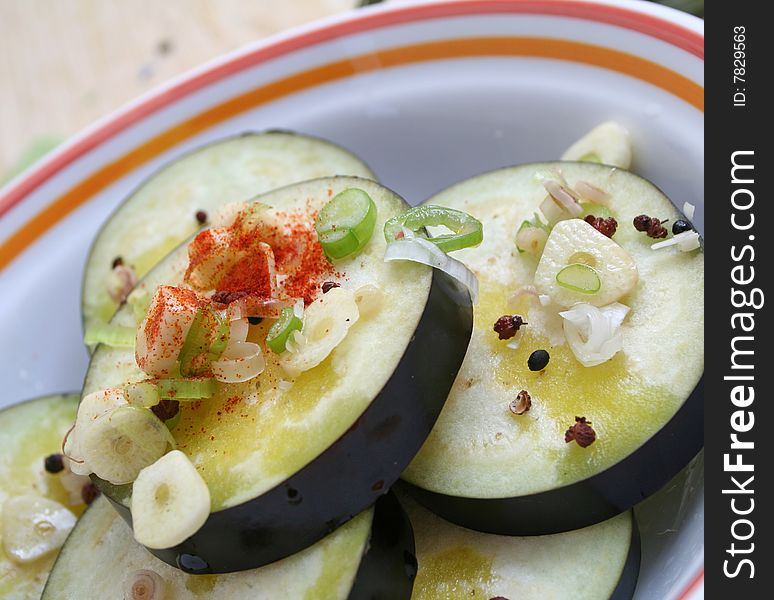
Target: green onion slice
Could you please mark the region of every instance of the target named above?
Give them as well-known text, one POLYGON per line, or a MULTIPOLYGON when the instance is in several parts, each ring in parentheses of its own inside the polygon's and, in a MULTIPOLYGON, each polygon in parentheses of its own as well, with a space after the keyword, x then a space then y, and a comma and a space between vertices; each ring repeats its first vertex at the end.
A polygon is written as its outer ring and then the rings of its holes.
POLYGON ((343 258, 361 250, 371 238, 376 221, 377 213, 376 205, 366 192, 357 188, 349 188, 334 196, 321 210, 315 222, 315 229, 324 252, 329 259, 334 260, 343 258))
POLYGON ((181 418, 181 411, 178 411, 173 417, 163 422, 170 432, 177 426, 181 418))
POLYGON ((161 398, 182 401, 204 399, 212 397, 216 389, 216 380, 211 378, 174 379, 161 379, 155 380, 161 398))
POLYGON ((267 346, 275 353, 280 354, 286 350, 286 346, 288 339, 292 332, 301 330, 303 325, 302 320, 297 316, 292 308, 284 308, 281 312, 279 319, 273 324, 268 333, 266 339, 267 346))
POLYGON ((230 328, 228 321, 217 315, 209 305, 198 309, 179 354, 180 374, 186 377, 191 377, 208 373, 211 363, 218 359, 228 345, 230 328))
POLYGON ((149 309, 152 299, 147 290, 137 287, 127 296, 127 303, 132 309, 135 321, 139 325, 144 319, 149 309))
POLYGON ((143 382, 130 383, 125 386, 125 392, 129 405, 133 406, 149 408, 158 404, 161 400, 159 389, 155 383, 148 381, 141 381, 143 382))
POLYGON ((593 294, 599 291, 601 286, 601 281, 597 272, 590 266, 580 263, 573 263, 563 268, 556 276, 556 280, 559 285, 570 290, 586 294, 593 294))
POLYGON ((483 227, 481 222, 465 212, 445 207, 429 205, 423 205, 411 209, 402 215, 390 219, 385 223, 384 234, 387 242, 391 243, 400 238, 403 228, 407 228, 419 236, 425 237, 423 229, 428 226, 445 226, 454 233, 438 235, 428 239, 444 252, 449 252, 479 245, 483 239, 483 227))
POLYGON ((135 344, 136 332, 135 328, 107 323, 100 322, 89 326, 84 335, 84 343, 90 346, 92 345, 103 344, 113 347, 120 347, 133 348, 135 344))

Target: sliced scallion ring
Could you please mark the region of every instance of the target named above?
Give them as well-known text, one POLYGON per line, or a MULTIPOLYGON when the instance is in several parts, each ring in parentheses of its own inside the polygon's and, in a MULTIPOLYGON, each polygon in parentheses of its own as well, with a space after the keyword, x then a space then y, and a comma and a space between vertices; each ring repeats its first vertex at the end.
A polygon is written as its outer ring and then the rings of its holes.
POLYGON ((179 411, 172 417, 163 422, 169 431, 172 431, 178 424, 180 420, 181 416, 181 412, 179 411))
POLYGON ((182 401, 204 399, 212 397, 216 389, 216 380, 211 378, 189 379, 159 379, 155 381, 161 398, 182 401))
POLYGON ((279 319, 273 324, 268 333, 266 339, 267 346, 275 353, 280 354, 286 350, 286 345, 289 337, 293 331, 300 331, 303 326, 302 320, 297 316, 292 308, 284 308, 281 312, 279 319))
POLYGON ((590 266, 580 263, 574 263, 565 267, 559 271, 556 276, 556 280, 559 285, 567 289, 586 294, 593 294, 598 292, 601 287, 601 281, 597 272, 590 266))
POLYGON ((137 286, 127 297, 127 303, 131 306, 135 320, 137 324, 141 323, 145 317, 150 306, 152 298, 146 289, 137 286))
POLYGON ((218 360, 228 344, 230 327, 229 322, 217 315, 210 306, 198 309, 179 354, 180 368, 180 374, 186 377, 201 375, 208 371, 212 362, 218 360))
POLYGON ((376 205, 366 192, 357 188, 349 188, 334 196, 321 210, 315 222, 315 229, 324 252, 328 258, 334 260, 343 258, 361 250, 370 239, 376 222, 377 212, 376 205))
POLYGON ((449 252, 479 245, 483 239, 483 227, 481 222, 465 212, 445 207, 429 205, 423 205, 411 209, 402 215, 390 219, 385 223, 384 234, 387 242, 391 243, 402 237, 403 229, 406 228, 421 236, 424 228, 430 226, 443 226, 449 229, 454 233, 438 235, 428 239, 444 252, 449 252))
POLYGON ((136 330, 132 327, 123 326, 107 323, 95 323, 88 328, 84 335, 84 343, 89 346, 93 345, 102 344, 113 347, 120 347, 133 348, 135 344, 136 330))
POLYGON ((130 383, 125 386, 125 391, 128 402, 131 406, 135 406, 149 408, 158 404, 161 400, 159 389, 157 385, 149 381, 130 383))

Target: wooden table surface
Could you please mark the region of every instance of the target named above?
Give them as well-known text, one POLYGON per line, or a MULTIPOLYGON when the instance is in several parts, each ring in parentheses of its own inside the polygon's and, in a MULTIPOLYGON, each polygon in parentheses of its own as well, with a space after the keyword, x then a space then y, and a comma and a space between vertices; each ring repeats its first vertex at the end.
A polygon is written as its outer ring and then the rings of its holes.
POLYGON ((223 53, 290 27, 353 8, 355 0, 0 0, 0 180, 37 141, 62 140, 127 102, 164 81, 223 53))
MULTIPOLYGON (((51 142, 61 141, 124 104, 172 77, 235 48, 285 29, 351 9, 363 0, 0 0, 0 185, 11 169, 35 152, 34 146, 50 146, 51 142)), ((656 0, 703 16, 703 0, 656 0)))

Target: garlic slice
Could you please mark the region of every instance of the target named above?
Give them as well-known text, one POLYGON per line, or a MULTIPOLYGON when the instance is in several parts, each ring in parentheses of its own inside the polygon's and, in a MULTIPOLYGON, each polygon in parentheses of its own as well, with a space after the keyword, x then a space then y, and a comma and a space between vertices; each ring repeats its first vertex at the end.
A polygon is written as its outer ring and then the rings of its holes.
POLYGON ((101 416, 118 407, 129 404, 124 391, 120 388, 110 388, 90 393, 83 397, 79 405, 76 420, 73 428, 66 437, 63 450, 68 460, 70 470, 77 475, 89 475, 92 471, 91 466, 86 463, 82 446, 84 434, 92 424, 101 416))
POLYGON ((361 318, 368 318, 378 313, 384 303, 385 295, 382 289, 373 284, 367 284, 360 287, 356 290, 354 299, 358 309, 361 318))
POLYGON ((638 270, 631 255, 621 246, 595 229, 588 223, 579 219, 572 219, 559 222, 554 226, 545 246, 534 276, 534 285, 539 294, 548 294, 553 302, 568 308, 579 302, 592 304, 596 306, 605 306, 620 299, 633 290, 638 280, 638 270), (575 291, 564 287, 557 281, 557 275, 567 266, 576 263, 582 263, 594 269, 600 280, 600 289, 592 294, 575 291))
POLYGON ((668 239, 651 245, 651 249, 655 250, 676 245, 681 252, 688 252, 697 249, 701 247, 700 238, 699 234, 695 231, 686 231, 676 235, 668 239))
POLYGON ((198 531, 209 516, 211 505, 210 493, 206 483, 184 452, 173 450, 140 472, 133 485, 131 504, 131 511, 135 540, 149 548, 156 549, 170 548, 184 541, 198 531))
POLYGON ((1 538, 5 552, 15 562, 23 564, 34 561, 61 547, 76 522, 76 516, 60 503, 44 497, 32 495, 21 495, 8 498, 2 506, 1 538))

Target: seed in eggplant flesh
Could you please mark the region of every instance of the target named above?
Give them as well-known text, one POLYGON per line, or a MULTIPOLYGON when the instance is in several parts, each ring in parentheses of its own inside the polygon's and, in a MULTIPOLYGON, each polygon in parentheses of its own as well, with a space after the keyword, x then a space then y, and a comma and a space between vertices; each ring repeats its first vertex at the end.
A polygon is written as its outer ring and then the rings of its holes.
POLYGON ((131 573, 125 585, 125 591, 124 598, 127 600, 160 600, 165 596, 164 582, 160 575, 154 571, 148 570, 138 570, 131 573))
POLYGON ((528 361, 528 368, 532 371, 540 371, 546 368, 547 364, 549 363, 550 357, 549 353, 545 350, 540 349, 535 351, 529 356, 528 361))
POLYGON ((685 220, 681 219, 674 222, 672 228, 672 233, 675 235, 688 231, 691 231, 693 228, 690 222, 685 220))
POLYGON ((55 474, 61 472, 64 468, 63 454, 52 454, 48 456, 44 459, 44 465, 45 469, 48 473, 55 474))
POLYGON ((256 325, 260 324, 263 320, 263 317, 257 316, 249 316, 247 317, 249 325, 256 325))

